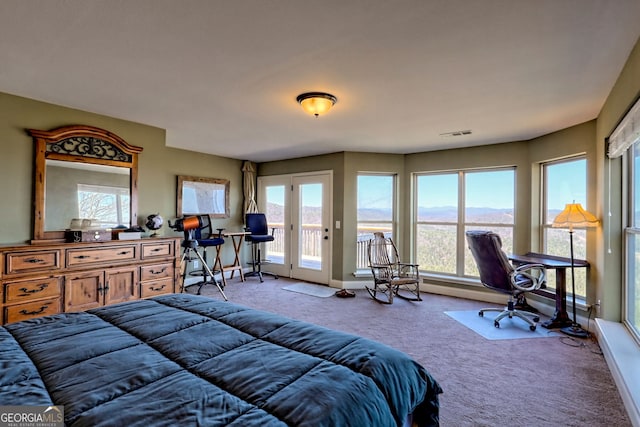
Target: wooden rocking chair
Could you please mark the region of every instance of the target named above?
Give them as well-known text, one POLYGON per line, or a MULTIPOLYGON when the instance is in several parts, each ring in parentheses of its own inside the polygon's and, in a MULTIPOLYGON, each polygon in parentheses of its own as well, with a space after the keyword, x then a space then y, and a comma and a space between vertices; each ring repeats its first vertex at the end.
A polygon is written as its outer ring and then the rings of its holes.
POLYGON ((418 269, 418 264, 405 263, 398 261, 398 253, 395 245, 391 238, 387 238, 380 232, 374 232, 374 238, 369 241, 368 248, 368 255, 369 263, 374 279, 374 283, 373 287, 365 287, 372 298, 381 303, 388 304, 392 304, 394 296, 413 301, 421 301, 419 286, 420 280, 418 269))

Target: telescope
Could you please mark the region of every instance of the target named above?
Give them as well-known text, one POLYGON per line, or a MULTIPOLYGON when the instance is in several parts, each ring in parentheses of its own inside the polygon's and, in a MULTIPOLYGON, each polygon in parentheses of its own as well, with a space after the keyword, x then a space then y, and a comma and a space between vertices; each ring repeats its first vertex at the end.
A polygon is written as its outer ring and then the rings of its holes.
POLYGON ((193 230, 204 227, 204 222, 201 215, 197 215, 195 216, 189 216, 181 218, 177 218, 172 225, 170 220, 168 223, 169 227, 177 231, 188 231, 193 230))
MULTIPOLYGON (((180 269, 182 272, 182 292, 188 285, 185 286, 185 280, 187 272, 186 263, 195 259, 199 260, 202 264, 203 269, 204 281, 199 283, 201 289, 204 284, 208 283, 206 279, 208 275, 211 279, 213 284, 215 284, 221 294, 226 302, 227 298, 218 282, 214 277, 214 273, 207 264, 205 258, 199 253, 197 249, 199 245, 198 241, 194 236, 194 231, 202 229, 210 225, 208 216, 204 215, 195 215, 193 216, 188 216, 176 219, 173 224, 168 220, 168 226, 176 231, 184 233, 184 240, 181 245, 184 250, 180 263, 181 265, 180 269)), ((220 239, 222 244, 225 240, 220 239)), ((200 294, 200 288, 197 293, 200 294)))

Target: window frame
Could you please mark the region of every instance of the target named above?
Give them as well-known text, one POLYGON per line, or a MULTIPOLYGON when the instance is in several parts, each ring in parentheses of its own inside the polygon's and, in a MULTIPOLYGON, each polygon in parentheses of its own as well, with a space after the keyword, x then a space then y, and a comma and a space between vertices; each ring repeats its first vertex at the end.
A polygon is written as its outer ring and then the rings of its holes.
POLYGON ((356 176, 356 270, 369 270, 368 263, 364 266, 359 260, 363 255, 359 253, 362 249, 359 238, 360 223, 368 224, 366 223, 375 224, 385 223, 388 221, 371 220, 365 221, 361 221, 359 217, 358 197, 360 188, 359 183, 359 178, 362 176, 373 177, 384 177, 392 179, 391 210, 392 210, 390 223, 391 233, 390 237, 394 240, 397 235, 398 213, 398 174, 394 172, 377 172, 359 171, 356 176))
MULTIPOLYGON (((420 266, 420 274, 429 277, 456 277, 462 279, 478 278, 478 275, 467 274, 465 267, 467 258, 471 256, 467 249, 465 233, 469 227, 482 227, 486 229, 510 228, 511 236, 515 236, 515 224, 517 201, 517 168, 513 166, 501 166, 497 167, 421 172, 413 172, 413 203, 412 216, 413 238, 411 243, 412 251, 417 259, 420 252, 418 244, 419 225, 439 225, 456 226, 455 273, 430 270, 426 270, 424 266, 420 266), (513 182, 513 222, 509 224, 503 223, 468 222, 466 216, 466 189, 467 185, 466 178, 468 174, 480 173, 501 172, 511 170, 513 182), (418 221, 419 197, 419 178, 423 176, 434 176, 437 175, 457 175, 457 218, 455 222, 439 221, 418 221)), ((506 247, 506 251, 511 250, 506 247)))
POLYGON ((626 198, 623 203, 627 209, 623 209, 624 214, 623 241, 623 276, 622 305, 621 309, 622 315, 622 322, 636 342, 640 344, 640 329, 630 321, 630 303, 629 299, 632 298, 630 290, 631 275, 635 280, 633 265, 629 260, 632 252, 630 250, 634 245, 633 241, 636 236, 640 235, 640 224, 636 224, 635 209, 640 207, 635 204, 639 202, 635 196, 635 179, 639 171, 635 168, 634 162, 636 150, 640 150, 640 142, 637 142, 629 147, 623 155, 623 180, 626 184, 626 191, 622 191, 626 198))
MULTIPOLYGON (((538 246, 542 253, 548 253, 548 234, 549 230, 553 230, 552 223, 554 218, 548 218, 549 205, 548 188, 548 167, 556 165, 579 161, 585 161, 584 185, 585 191, 585 199, 578 201, 586 208, 588 172, 588 161, 586 153, 577 153, 566 157, 545 161, 539 163, 540 169, 540 218, 538 240, 538 246)), ((578 276, 578 280, 585 280, 585 291, 584 295, 578 294, 575 300, 581 304, 586 304, 587 296, 587 273, 586 269, 576 269, 575 272, 578 276)), ((551 295, 555 293, 555 286, 549 282, 547 288, 539 291, 541 293, 547 293, 551 295)), ((584 254, 588 253, 588 242, 586 238, 586 230, 581 228, 574 228, 574 232, 585 233, 585 241, 584 254)), ((572 288, 568 282, 566 285, 567 299, 574 299, 572 288)), ((565 230, 567 234, 567 248, 569 248, 569 241, 568 230, 565 230)), ((574 233, 574 247, 577 240, 574 233)), ((549 279, 554 280, 554 276, 549 276, 549 279)), ((573 201, 568 199, 566 203, 570 203, 573 201)), ((570 257, 567 253, 566 258, 570 257)))

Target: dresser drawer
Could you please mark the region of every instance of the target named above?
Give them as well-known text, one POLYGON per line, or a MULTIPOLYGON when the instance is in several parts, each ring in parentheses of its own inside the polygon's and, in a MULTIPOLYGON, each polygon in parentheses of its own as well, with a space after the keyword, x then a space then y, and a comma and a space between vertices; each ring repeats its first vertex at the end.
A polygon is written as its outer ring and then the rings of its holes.
POLYGON ((165 278, 172 278, 174 274, 174 270, 173 263, 165 263, 156 265, 142 266, 140 269, 140 280, 143 281, 160 279, 165 278))
POLYGON ((151 297, 162 294, 173 293, 173 278, 169 278, 152 282, 143 283, 139 286, 141 286, 141 298, 146 298, 151 297))
POLYGON ((55 277, 53 278, 46 278, 26 280, 24 281, 8 282, 4 284, 5 292, 5 303, 11 303, 21 301, 25 301, 50 297, 55 297, 61 294, 60 278, 55 277))
POLYGON ((67 263, 69 267, 74 266, 87 265, 99 263, 103 263, 113 261, 130 261, 136 259, 136 244, 131 244, 133 245, 127 246, 81 249, 82 248, 73 249, 68 249, 66 253, 67 263))
POLYGON ((5 254, 6 264, 6 272, 7 274, 28 272, 44 270, 49 271, 53 269, 59 269, 61 266, 61 251, 56 249, 52 249, 48 250, 25 252, 10 252, 5 254))
POLYGON ((142 243, 142 259, 147 259, 157 257, 162 257, 173 256, 174 241, 166 241, 164 242, 142 243))
POLYGON ((36 301, 28 303, 5 306, 4 311, 4 319, 5 323, 12 323, 32 318, 45 316, 60 313, 60 298, 53 298, 46 300, 36 301))

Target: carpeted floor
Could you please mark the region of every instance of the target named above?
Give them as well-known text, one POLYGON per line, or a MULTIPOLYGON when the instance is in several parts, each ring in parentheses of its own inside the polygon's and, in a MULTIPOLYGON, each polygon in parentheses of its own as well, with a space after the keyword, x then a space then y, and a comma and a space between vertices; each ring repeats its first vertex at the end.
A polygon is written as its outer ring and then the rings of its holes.
MULTIPOLYGON (((224 290, 230 301, 247 306, 273 312, 377 340, 407 353, 430 371, 444 389, 441 399, 441 426, 521 426, 534 427, 579 426, 626 427, 631 425, 606 363, 596 342, 592 340, 574 340, 564 335, 531 339, 488 340, 444 313, 450 311, 476 310, 492 304, 423 293, 423 302, 412 302, 396 299, 392 306, 375 303, 364 290, 357 290, 355 298, 318 298, 300 293, 285 291, 282 287, 298 281, 266 278, 263 284, 255 278, 248 278, 245 283, 231 279, 224 290)), ((202 293, 217 299, 222 299, 216 288, 206 285, 202 293)))

